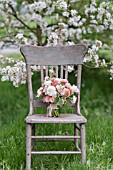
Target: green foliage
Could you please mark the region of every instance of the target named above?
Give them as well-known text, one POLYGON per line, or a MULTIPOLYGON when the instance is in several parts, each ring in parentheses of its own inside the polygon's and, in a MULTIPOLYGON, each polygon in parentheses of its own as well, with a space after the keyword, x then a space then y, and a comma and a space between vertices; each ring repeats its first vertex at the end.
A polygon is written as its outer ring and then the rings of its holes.
MULTIPOLYGON (((110 81, 103 70, 98 72, 98 69, 92 70, 86 67, 83 71, 82 87, 81 96, 81 110, 83 114, 87 117, 88 121, 86 124, 87 162, 86 167, 81 164, 80 155, 45 155, 47 156, 42 155, 38 156, 38 155, 33 156, 32 170, 65 170, 113 170, 113 144, 112 140, 113 124, 113 90, 112 92, 113 82, 110 81)), ((13 87, 11 83, 1 82, 0 85, 0 140, 0 170, 25 170, 25 126, 24 119, 27 114, 29 109, 28 107, 27 86, 22 86, 17 89, 13 87)), ((47 124, 41 125, 41 124, 37 126, 37 135, 73 135, 73 125, 45 125, 47 124)), ((42 150, 69 150, 69 149, 73 150, 73 143, 68 142, 56 143, 39 143, 38 143, 35 149, 42 150)), ((70 81, 74 82, 73 81, 73 76, 70 76, 70 81)), ((42 114, 43 110, 38 109, 37 113, 41 112, 42 114)))
POLYGON ((113 52, 108 50, 101 50, 100 49, 99 54, 101 58, 105 58, 107 62, 108 61, 112 61, 113 59, 113 52))

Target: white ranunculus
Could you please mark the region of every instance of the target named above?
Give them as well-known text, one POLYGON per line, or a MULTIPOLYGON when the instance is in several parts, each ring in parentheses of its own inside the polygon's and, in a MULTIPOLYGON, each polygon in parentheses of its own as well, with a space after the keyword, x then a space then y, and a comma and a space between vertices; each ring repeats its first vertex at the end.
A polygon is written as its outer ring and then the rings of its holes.
POLYGON ((46 93, 44 94, 51 96, 55 96, 57 94, 56 89, 54 86, 49 86, 47 89, 46 93))
POLYGON ((45 81, 44 84, 46 86, 50 86, 52 82, 50 81, 52 80, 47 80, 49 81, 45 81))
POLYGON ((59 85, 56 86, 57 91, 61 94, 63 89, 64 89, 65 86, 59 85))

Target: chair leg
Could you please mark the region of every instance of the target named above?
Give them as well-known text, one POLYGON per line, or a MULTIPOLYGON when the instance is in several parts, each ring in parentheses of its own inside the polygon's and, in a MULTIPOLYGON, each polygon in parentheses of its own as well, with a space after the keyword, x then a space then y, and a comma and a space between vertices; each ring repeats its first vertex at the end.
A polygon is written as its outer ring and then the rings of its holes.
MULTIPOLYGON (((77 124, 74 124, 74 136, 78 136, 78 129, 76 128, 77 124)), ((78 139, 76 139, 75 138, 74 143, 75 148, 78 148, 78 139)))
POLYGON ((85 164, 86 162, 86 139, 85 128, 85 124, 80 124, 80 128, 81 138, 81 143, 80 141, 81 145, 81 155, 82 163, 85 164))
POLYGON ((31 170, 31 136, 32 132, 31 134, 32 130, 32 125, 30 124, 26 124, 26 170, 31 170))
MULTIPOLYGON (((35 124, 33 124, 32 127, 32 136, 35 136, 35 124)), ((31 149, 33 150, 35 142, 35 139, 32 139, 31 144, 31 149)))

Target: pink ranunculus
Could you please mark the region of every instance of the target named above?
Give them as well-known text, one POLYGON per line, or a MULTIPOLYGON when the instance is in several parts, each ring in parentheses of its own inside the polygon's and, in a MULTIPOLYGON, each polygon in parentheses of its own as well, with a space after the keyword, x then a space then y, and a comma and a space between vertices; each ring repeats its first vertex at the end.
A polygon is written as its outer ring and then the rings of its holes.
POLYGON ((50 102, 53 103, 54 103, 54 98, 55 100, 56 96, 52 96, 51 98, 50 96, 50 102))
POLYGON ((52 96, 44 96, 42 100, 43 102, 50 103, 48 102, 54 103, 54 99, 57 97, 55 96, 50 97, 52 96))
POLYGON ((69 83, 67 83, 66 82, 65 87, 70 88, 71 88, 71 84, 69 83))
POLYGON ((63 89, 64 95, 65 97, 69 97, 70 95, 70 90, 66 88, 63 89))
POLYGON ((44 96, 42 100, 44 102, 49 103, 50 101, 50 96, 44 96))
POLYGON ((68 83, 68 80, 66 79, 61 79, 60 81, 63 83, 68 83))
POLYGON ((56 78, 51 78, 51 81, 54 81, 55 79, 56 78))
POLYGON ((55 75, 55 71, 51 69, 49 71, 50 74, 55 75))
POLYGON ((60 84, 60 79, 57 78, 52 82, 52 86, 56 86, 55 87, 60 84))

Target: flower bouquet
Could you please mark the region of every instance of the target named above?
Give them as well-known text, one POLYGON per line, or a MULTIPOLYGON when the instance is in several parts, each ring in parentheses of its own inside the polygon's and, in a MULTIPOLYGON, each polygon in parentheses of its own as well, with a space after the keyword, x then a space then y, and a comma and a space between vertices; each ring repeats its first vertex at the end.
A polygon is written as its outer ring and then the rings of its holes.
POLYGON ((35 97, 41 98, 42 101, 47 103, 50 105, 47 108, 47 116, 49 117, 56 116, 56 118, 59 114, 58 111, 59 107, 61 107, 67 104, 68 101, 72 103, 76 103, 77 98, 76 96, 78 92, 79 94, 79 88, 78 90, 77 86, 73 85, 70 84, 67 79, 57 78, 52 78, 47 76, 43 82, 41 87, 37 90, 37 96, 35 97))

